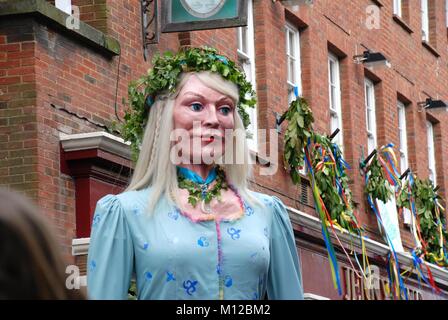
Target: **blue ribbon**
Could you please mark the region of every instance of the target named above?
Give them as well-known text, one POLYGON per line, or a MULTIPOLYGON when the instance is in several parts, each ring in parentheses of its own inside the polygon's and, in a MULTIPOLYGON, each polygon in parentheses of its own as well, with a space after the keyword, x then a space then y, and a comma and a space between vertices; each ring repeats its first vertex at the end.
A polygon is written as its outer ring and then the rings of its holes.
POLYGON ((199 175, 195 172, 187 168, 183 167, 177 166, 177 173, 187 179, 190 180, 195 183, 204 184, 209 184, 213 182, 216 178, 217 176, 216 167, 213 167, 210 171, 206 179, 205 180, 199 175))
POLYGON ((419 274, 419 275, 418 279, 420 288, 421 288, 421 285, 420 278, 422 278, 424 282, 430 286, 433 290, 433 292, 435 291, 434 289, 427 278, 425 277, 421 268, 422 267, 420 267, 423 262, 420 257, 417 256, 415 251, 414 249, 411 253, 413 260, 414 267, 416 268, 419 274))
POLYGON ((145 100, 145 105, 146 103, 147 108, 149 108, 154 104, 154 100, 152 96, 150 95, 148 95, 145 100))
POLYGON ((326 230, 324 225, 325 223, 326 222, 322 221, 322 233, 327 249, 327 251, 334 267, 335 274, 337 286, 338 294, 342 296, 342 291, 340 283, 340 279, 337 260, 335 256, 334 249, 329 238, 328 230, 326 230))
POLYGON ((226 59, 224 56, 220 55, 215 55, 216 58, 222 62, 227 65, 228 63, 227 57, 226 59))
MULTIPOLYGON (((327 250, 328 255, 334 268, 335 278, 337 286, 338 294, 342 296, 342 288, 341 288, 338 264, 335 254, 333 245, 332 245, 328 231, 325 225, 325 221, 321 221, 322 225, 322 233, 323 237, 327 250)), ((314 190, 315 182, 314 172, 310 162, 307 156, 305 155, 304 159, 310 175, 311 175, 311 185, 314 190)), ((308 149, 311 144, 311 140, 309 137, 307 140, 307 144, 306 148, 308 149)), ((317 203, 318 199, 315 199, 315 204, 314 202, 316 213, 317 211, 317 203)), ((314 196, 314 191, 312 195, 314 196)))
POLYGON ((350 165, 344 160, 340 154, 339 146, 335 143, 333 143, 332 146, 332 151, 336 164, 336 171, 337 173, 335 178, 338 191, 339 195, 343 198, 343 189, 342 184, 340 181, 340 177, 344 176, 345 170, 346 168, 350 170, 350 165))

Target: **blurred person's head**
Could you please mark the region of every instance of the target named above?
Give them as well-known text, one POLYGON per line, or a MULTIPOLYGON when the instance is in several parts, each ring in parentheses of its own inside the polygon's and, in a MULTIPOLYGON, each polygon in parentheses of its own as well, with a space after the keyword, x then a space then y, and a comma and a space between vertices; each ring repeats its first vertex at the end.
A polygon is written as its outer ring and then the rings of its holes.
POLYGON ((82 299, 85 295, 79 290, 70 290, 66 288, 66 281, 65 264, 58 243, 53 235, 53 230, 43 216, 38 211, 31 201, 19 194, 0 188, 0 299, 82 299))

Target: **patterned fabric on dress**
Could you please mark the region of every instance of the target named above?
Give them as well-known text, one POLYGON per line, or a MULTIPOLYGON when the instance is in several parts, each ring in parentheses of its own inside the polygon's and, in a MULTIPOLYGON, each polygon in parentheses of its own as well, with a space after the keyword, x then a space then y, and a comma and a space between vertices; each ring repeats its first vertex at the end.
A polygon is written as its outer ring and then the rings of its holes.
POLYGON ((162 197, 152 216, 145 212, 152 188, 136 191, 130 191, 117 195, 107 195, 99 200, 94 213, 87 266, 88 294, 91 299, 127 299, 130 280, 134 276, 137 283, 138 299, 208 299, 263 299, 267 293, 269 299, 303 299, 303 292, 300 265, 291 224, 287 211, 282 202, 277 197, 251 192, 264 206, 250 206, 244 201, 244 213, 240 218, 233 221, 206 221, 194 222, 180 212, 166 197, 162 197))

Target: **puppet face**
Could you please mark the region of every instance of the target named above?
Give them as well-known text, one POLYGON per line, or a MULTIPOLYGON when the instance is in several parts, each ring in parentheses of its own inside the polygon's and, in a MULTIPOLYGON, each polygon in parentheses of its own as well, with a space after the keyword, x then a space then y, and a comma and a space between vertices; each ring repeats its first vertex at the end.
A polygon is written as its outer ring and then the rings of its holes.
POLYGON ((197 77, 193 75, 188 80, 179 93, 175 101, 173 112, 173 125, 174 129, 179 129, 189 135, 182 135, 182 139, 179 143, 182 150, 182 161, 190 161, 190 163, 208 163, 207 159, 216 159, 222 156, 225 152, 226 129, 228 134, 234 127, 234 114, 236 106, 234 101, 229 97, 215 90, 208 87, 201 81, 197 77))

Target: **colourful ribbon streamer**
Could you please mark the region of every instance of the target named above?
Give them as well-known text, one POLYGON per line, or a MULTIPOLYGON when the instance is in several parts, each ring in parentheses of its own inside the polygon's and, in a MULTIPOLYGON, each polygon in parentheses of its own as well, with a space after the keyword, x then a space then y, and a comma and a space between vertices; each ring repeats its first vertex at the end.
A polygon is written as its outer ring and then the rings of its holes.
POLYGON ((305 149, 305 162, 307 167, 314 198, 315 206, 316 211, 319 213, 320 219, 322 223, 322 233, 324 241, 326 246, 329 259, 332 277, 334 287, 338 290, 338 294, 342 296, 342 291, 337 261, 333 245, 332 245, 326 224, 326 217, 324 213, 320 199, 320 195, 315 181, 313 168, 312 167, 309 152, 309 148, 312 141, 308 138, 308 143, 305 149))
MULTIPOLYGON (((336 172, 338 171, 336 158, 332 151, 328 152, 319 144, 315 144, 314 147, 322 158, 322 161, 318 162, 315 169, 313 168, 310 155, 311 143, 311 139, 308 139, 307 145, 305 148, 305 163, 308 169, 307 171, 309 176, 315 202, 315 207, 322 223, 322 232, 324 241, 327 249, 334 287, 338 290, 339 295, 342 295, 338 263, 334 249, 327 226, 330 226, 333 234, 347 258, 353 269, 358 277, 366 279, 366 276, 364 270, 366 265, 368 265, 368 260, 364 241, 359 227, 355 218, 350 217, 351 226, 355 228, 358 231, 360 238, 363 257, 363 262, 364 268, 361 267, 356 255, 355 258, 361 271, 361 276, 357 271, 351 260, 350 256, 345 249, 340 240, 335 229, 335 225, 343 232, 346 230, 340 226, 336 220, 333 221, 326 207, 321 195, 315 179, 315 170, 324 170, 326 165, 333 167, 336 172)), ((350 211, 351 207, 345 196, 345 190, 343 190, 342 185, 338 179, 335 179, 335 186, 339 185, 340 192, 343 196, 344 202, 350 211)), ((343 172, 339 171, 335 176, 342 176, 343 172)), ((334 149, 336 154, 337 156, 337 149, 334 149)), ((340 163, 345 163, 341 161, 340 163)))
MULTIPOLYGON (((382 234, 390 248, 392 254, 389 253, 388 258, 388 273, 390 284, 394 288, 395 296, 401 299, 403 293, 406 300, 408 300, 407 290, 404 287, 403 279, 400 274, 400 267, 397 255, 393 245, 387 233, 380 215, 376 206, 370 195, 368 193, 367 198, 368 202, 377 219, 379 226, 379 231, 384 230, 382 234), (398 287, 396 283, 398 280, 398 287)), ((388 161, 385 161, 379 153, 376 156, 382 167, 387 180, 392 186, 396 187, 400 184, 398 176, 398 171, 396 168, 396 158, 392 148, 393 148, 393 144, 389 144, 381 148, 381 154, 385 155, 388 161)), ((366 186, 369 180, 368 170, 366 170, 365 179, 366 186)))
POLYGON ((412 190, 415 182, 414 179, 414 174, 410 171, 408 175, 408 180, 409 182, 407 188, 408 195, 408 199, 410 204, 412 219, 412 232, 414 239, 415 247, 411 253, 413 260, 414 269, 417 270, 417 274, 419 282, 419 286, 421 287, 420 279, 423 279, 424 282, 429 285, 436 294, 441 292, 439 288, 437 287, 430 269, 423 259, 417 255, 417 251, 423 251, 422 257, 428 255, 427 248, 427 244, 423 238, 420 229, 420 225, 419 220, 416 209, 414 197, 412 195, 412 190), (427 277, 424 275, 422 266, 426 268, 427 277))

